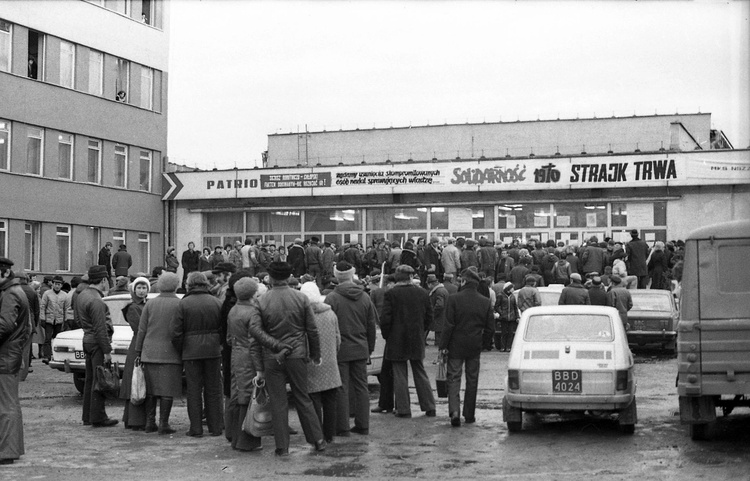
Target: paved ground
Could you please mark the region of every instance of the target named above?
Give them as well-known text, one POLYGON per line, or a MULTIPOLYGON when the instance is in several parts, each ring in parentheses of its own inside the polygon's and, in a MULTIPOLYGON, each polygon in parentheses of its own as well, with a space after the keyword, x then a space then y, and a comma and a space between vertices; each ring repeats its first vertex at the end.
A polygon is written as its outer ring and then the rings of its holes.
MULTIPOLYGON (((0 479, 14 480, 143 479, 214 479, 352 477, 375 479, 398 478, 453 479, 499 478, 508 479, 750 479, 750 415, 741 412, 713 427, 713 441, 693 443, 676 415, 675 359, 646 353, 637 353, 638 411, 639 422, 633 436, 619 434, 615 420, 606 419, 564 420, 554 417, 525 417, 523 432, 510 436, 502 420, 501 403, 507 353, 483 353, 477 424, 452 428, 447 419, 447 400, 438 399, 438 418, 422 417, 412 388, 413 419, 399 419, 387 414, 371 415, 371 435, 337 439, 324 454, 313 454, 301 435, 292 437, 291 457, 280 459, 273 457, 273 438, 264 438, 265 450, 253 454, 233 451, 224 437, 189 438, 184 435, 188 425, 185 401, 176 401, 172 424, 179 432, 171 437, 127 431, 120 426, 98 429, 81 426, 81 399, 72 383, 72 376, 52 370, 35 360, 35 370, 21 387, 27 453, 14 465, 0 468, 0 479)), ((429 347, 426 363, 430 378, 434 380, 436 349, 429 347)), ((121 417, 123 404, 115 400, 107 408, 111 416, 121 417)), ((300 428, 295 412, 289 413, 292 426, 300 428)), ((372 385, 371 400, 377 399, 377 385, 372 385)))

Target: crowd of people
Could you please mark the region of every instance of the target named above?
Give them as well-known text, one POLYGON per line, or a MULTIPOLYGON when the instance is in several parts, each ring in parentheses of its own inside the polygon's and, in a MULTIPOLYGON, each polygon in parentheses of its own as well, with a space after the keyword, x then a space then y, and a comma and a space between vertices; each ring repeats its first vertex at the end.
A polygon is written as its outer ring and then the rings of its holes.
POLYGON ((202 437, 204 420, 210 436, 225 435, 234 450, 262 450, 261 440, 242 430, 255 385, 263 379, 272 401, 275 454, 288 456, 291 430, 288 421, 287 383, 306 441, 322 452, 335 437, 369 434, 371 413, 394 413, 397 418, 412 417, 407 368, 411 366, 420 410, 428 417, 436 416, 435 398, 424 364, 428 333, 434 332, 434 342, 447 361, 449 416, 452 426, 474 422, 480 352, 493 349, 509 351, 521 312, 541 303, 537 286, 564 284, 559 304, 597 304, 617 307, 625 323, 632 303, 627 289, 671 289, 680 272, 683 242, 656 243, 650 248, 633 230, 628 243, 593 237, 582 246, 514 240, 509 246, 486 239, 416 238, 403 244, 380 239, 367 249, 355 243, 336 246, 315 237, 277 248, 249 237, 243 242, 197 251, 191 241, 179 261, 172 246, 168 248, 164 266, 155 267, 149 277, 144 273, 128 276, 132 262, 124 244, 113 257, 108 242, 87 275, 67 283, 57 275, 36 286, 22 271, 14 275, 9 258, 0 260, 0 462, 11 462, 23 453, 22 425, 17 381, 31 370, 31 341, 39 341, 41 358, 49 363, 51 339, 62 330, 82 327, 86 366, 82 424, 105 428, 119 423, 105 412, 105 396, 93 389, 95 367, 111 361, 112 326, 103 296, 128 291, 133 299, 122 311, 133 332, 125 367, 120 397, 126 400, 122 420, 127 430, 173 434, 169 421, 174 398, 182 397, 184 374, 189 423, 188 436, 202 437), (370 407, 367 386, 367 366, 376 344, 376 325, 386 342, 377 406, 370 407), (141 405, 130 403, 130 380, 136 364, 144 368, 147 397, 141 405), (467 378, 462 411, 459 396, 463 370, 467 378))

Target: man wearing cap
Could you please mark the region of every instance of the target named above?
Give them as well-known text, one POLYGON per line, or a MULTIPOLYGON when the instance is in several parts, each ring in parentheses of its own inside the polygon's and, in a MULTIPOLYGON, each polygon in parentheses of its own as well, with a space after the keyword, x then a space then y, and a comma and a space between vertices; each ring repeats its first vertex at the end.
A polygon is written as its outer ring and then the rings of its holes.
POLYGON ((112 266, 114 269, 114 273, 116 277, 123 276, 128 276, 128 272, 132 264, 132 257, 127 251, 126 244, 121 244, 117 253, 114 254, 112 258, 112 266))
POLYGON ((235 266, 236 270, 242 269, 242 256, 241 251, 243 244, 241 241, 237 240, 234 244, 234 247, 228 255, 228 262, 232 263, 235 266))
POLYGON ((63 329, 67 319, 66 316, 71 309, 70 296, 65 292, 61 290, 64 279, 57 274, 53 279, 52 289, 48 290, 42 295, 40 313, 40 320, 44 323, 45 337, 45 341, 42 347, 42 352, 41 356, 45 364, 49 364, 52 355, 51 344, 51 340, 57 336, 63 329))
POLYGON ((457 247, 454 245, 455 239, 451 237, 446 238, 447 244, 443 249, 441 256, 441 261, 443 265, 443 270, 444 274, 450 274, 457 275, 461 268, 461 254, 457 247))
POLYGON ((23 423, 19 394, 19 372, 23 363, 24 349, 31 334, 30 310, 27 298, 12 270, 13 262, 9 259, 0 256, 0 465, 11 464, 24 454, 23 423))
POLYGON ((113 244, 108 240, 99 252, 98 257, 98 265, 105 266, 108 279, 108 284, 111 288, 113 284, 112 280, 111 265, 111 258, 112 256, 111 251, 113 244))
MULTIPOLYGON (((434 273, 439 280, 443 281, 443 266, 441 261, 440 242, 437 236, 430 237, 430 244, 424 248, 424 266, 427 274, 434 273)), ((424 285, 426 288, 426 280, 424 285)))
POLYGON ((237 271, 234 264, 230 262, 221 262, 215 266, 212 272, 216 277, 216 284, 212 292, 213 295, 223 302, 226 297, 226 292, 228 288, 228 281, 232 274, 237 271))
POLYGON ((593 276, 591 279, 591 285, 588 289, 589 298, 590 298, 591 305, 595 305, 606 306, 607 304, 607 298, 606 300, 607 293, 603 285, 602 278, 599 276, 593 276))
POLYGON ((520 313, 522 313, 528 308, 541 306, 541 296, 536 286, 536 278, 527 275, 524 282, 524 286, 519 291, 517 299, 517 306, 520 313))
POLYGON ((165 269, 169 272, 176 273, 180 263, 175 254, 175 247, 170 245, 167 249, 167 253, 165 257, 165 263, 166 267, 165 269))
POLYGON ((429 291, 429 296, 433 314, 431 323, 429 327, 425 332, 425 337, 431 329, 435 334, 434 346, 438 346, 440 342, 441 334, 445 325, 446 307, 449 294, 444 286, 433 273, 427 276, 427 283, 429 291))
POLYGON ((477 258, 479 266, 479 272, 483 272, 487 278, 491 279, 494 283, 495 276, 495 272, 498 261, 498 255, 497 251, 490 241, 484 238, 480 238, 480 247, 477 253, 477 258))
POLYGON ((631 237, 631 241, 626 244, 625 248, 627 259, 626 263, 628 275, 638 277, 638 289, 646 289, 649 278, 648 274, 647 261, 649 254, 649 249, 647 243, 639 238, 638 234, 638 230, 634 229, 630 233, 631 237))
POLYGON ((462 288, 457 294, 448 297, 445 320, 445 325, 439 345, 442 352, 448 356, 447 373, 449 412, 452 427, 458 427, 461 423, 459 414, 460 406, 460 392, 462 372, 465 363, 466 383, 463 412, 466 423, 475 423, 475 413, 480 361, 484 338, 494 333, 494 323, 493 306, 490 300, 476 291, 481 278, 475 268, 469 268, 461 272, 462 288))
POLYGON ((562 290, 560 297, 558 301, 558 305, 591 305, 591 302, 588 291, 582 284, 582 278, 580 274, 576 273, 572 273, 570 276, 571 283, 562 290))
POLYGON ((494 341, 495 346, 499 351, 506 352, 510 350, 518 323, 518 310, 516 298, 513 294, 514 287, 512 282, 505 282, 497 296, 494 308, 497 314, 494 341))
POLYGON ((623 286, 621 278, 616 275, 612 275, 610 279, 612 284, 606 295, 607 305, 616 308, 620 315, 621 320, 626 329, 629 329, 628 318, 628 312, 633 306, 632 298, 630 292, 623 286))
POLYGON ((367 363, 375 347, 376 337, 376 326, 379 321, 376 308, 362 286, 353 282, 355 267, 345 261, 341 261, 332 268, 339 285, 323 301, 330 306, 338 319, 341 342, 337 359, 342 385, 337 394, 337 412, 336 433, 345 436, 350 432, 365 435, 369 434, 369 395, 367 385, 367 363), (349 408, 350 392, 353 392, 354 406, 354 427, 350 429, 349 420, 349 408))
POLYGON ((268 269, 273 287, 260 297, 251 309, 250 332, 259 342, 251 345, 251 355, 259 377, 265 378, 272 406, 272 420, 277 456, 289 456, 288 402, 286 386, 288 380, 302 429, 307 442, 314 445, 317 451, 325 451, 326 445, 320 422, 307 389, 307 364, 310 360, 318 366, 321 362, 320 342, 309 298, 304 294, 289 287, 288 283, 293 269, 287 262, 272 262, 268 269), (262 331, 290 347, 281 358, 267 345, 261 349, 262 331))
POLYGON ((592 272, 601 273, 606 262, 606 250, 598 246, 598 238, 592 235, 586 247, 583 248, 580 254, 581 266, 581 271, 585 277, 592 272))
POLYGON ((425 354, 425 332, 432 321, 432 309, 427 291, 413 284, 412 279, 415 273, 413 268, 406 265, 398 266, 395 275, 396 285, 385 293, 381 331, 386 343, 384 358, 392 362, 396 403, 396 417, 411 417, 407 362, 411 364, 414 382, 421 410, 429 417, 435 417, 435 402, 429 380, 423 365, 425 354))
POLYGON ((108 417, 105 408, 105 396, 93 390, 96 367, 111 362, 111 345, 112 335, 114 331, 108 308, 102 299, 109 289, 108 277, 105 266, 97 265, 89 268, 88 272, 89 286, 80 292, 76 300, 76 307, 81 327, 84 333, 83 340, 83 347, 86 357, 86 367, 82 419, 84 425, 90 425, 96 427, 107 427, 116 425, 119 421, 108 417))
POLYGON ((319 288, 322 288, 322 251, 318 245, 319 241, 318 237, 314 236, 310 238, 310 242, 305 251, 305 258, 306 272, 314 277, 319 288))

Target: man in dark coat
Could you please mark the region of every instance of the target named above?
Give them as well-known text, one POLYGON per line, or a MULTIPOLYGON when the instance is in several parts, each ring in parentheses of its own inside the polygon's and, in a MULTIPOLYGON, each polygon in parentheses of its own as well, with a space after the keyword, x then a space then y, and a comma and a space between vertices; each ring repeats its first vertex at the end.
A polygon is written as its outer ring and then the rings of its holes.
POLYGON ((22 367, 25 347, 31 335, 30 309, 26 295, 11 270, 13 262, 5 257, 0 259, 0 465, 11 464, 24 454, 23 423, 19 394, 19 372, 22 367))
POLYGON ((638 280, 638 289, 644 289, 647 287, 649 278, 648 274, 647 261, 649 250, 647 243, 639 238, 637 229, 633 229, 630 234, 632 240, 626 244, 625 249, 627 257, 626 265, 628 274, 632 276, 637 276, 638 280))
POLYGON ((288 251, 287 260, 292 268, 292 276, 299 278, 305 274, 305 250, 303 246, 302 247, 303 241, 301 238, 296 238, 293 244, 289 246, 288 251))
POLYGON ((111 341, 114 330, 108 308, 102 299, 109 287, 106 270, 103 266, 97 265, 88 269, 89 287, 80 292, 76 300, 76 308, 78 312, 78 319, 83 330, 83 349, 86 356, 86 367, 82 419, 84 425, 91 425, 95 427, 107 427, 116 425, 119 421, 108 417, 105 408, 105 396, 93 390, 96 368, 111 362, 111 341))
POLYGON ((424 266, 427 273, 433 272, 437 276, 439 280, 443 281, 443 266, 441 260, 441 254, 439 248, 440 243, 438 238, 433 236, 430 240, 430 244, 424 248, 425 258, 424 266))
POLYGON ((581 263, 580 272, 584 277, 590 273, 594 272, 598 273, 602 273, 606 262, 606 250, 598 246, 598 240, 596 236, 592 236, 586 247, 582 249, 580 257, 581 263))
POLYGON ((620 277, 616 275, 612 275, 610 279, 612 284, 612 286, 606 295, 607 305, 616 308, 620 315, 621 320, 626 329, 629 329, 628 320, 628 312, 633 306, 632 297, 629 291, 622 285, 622 281, 620 277))
POLYGON ((327 295, 324 302, 331 306, 338 319, 341 342, 337 358, 342 385, 337 394, 336 406, 337 412, 336 432, 345 435, 350 431, 349 411, 350 391, 353 392, 354 406, 354 426, 351 431, 363 435, 369 434, 369 394, 367 386, 367 362, 375 347, 376 337, 376 326, 379 321, 376 309, 369 296, 365 292, 363 287, 353 282, 355 267, 345 261, 340 261, 334 268, 334 274, 339 283, 332 293, 327 295))
POLYGON ((171 324, 172 344, 181 355, 185 370, 187 406, 190 426, 187 436, 202 436, 203 430, 201 421, 203 408, 205 409, 208 431, 213 436, 221 435, 223 430, 221 368, 221 347, 220 330, 221 302, 210 293, 206 276, 200 272, 191 272, 187 279, 187 293, 180 301, 177 313, 171 324), (204 398, 206 407, 202 408, 204 398))
POLYGON ((412 279, 416 271, 409 266, 402 265, 398 267, 395 274, 397 284, 385 293, 383 316, 381 320, 381 330, 386 343, 384 357, 392 362, 394 379, 394 390, 396 398, 396 416, 401 417, 411 417, 407 362, 411 363, 413 377, 421 410, 429 417, 435 417, 435 402, 429 380, 423 365, 425 354, 425 332, 432 320, 432 310, 427 291, 413 284, 412 279))
POLYGON ((570 277, 571 283, 562 290, 560 297, 558 301, 558 305, 591 305, 591 302, 588 291, 582 284, 582 279, 579 273, 573 273, 570 277))
MULTIPOLYGON (((40 321, 40 300, 35 290, 28 284, 29 277, 22 268, 17 275, 20 285, 26 296, 29 303, 30 312, 31 330, 31 334, 39 327, 40 321)), ((31 365, 32 355, 31 351, 32 337, 30 334, 24 350, 24 364, 21 371, 20 378, 21 381, 25 380, 28 373, 33 372, 31 365)))
POLYGON ((112 265, 116 277, 123 276, 128 276, 129 269, 132 265, 132 257, 127 251, 126 244, 121 244, 118 251, 112 258, 112 265))
POLYGON ((271 289, 258 298, 258 302, 251 311, 250 332, 259 342, 251 344, 251 354, 254 365, 258 367, 258 376, 266 379, 267 386, 272 403, 272 420, 277 456, 289 456, 288 401, 286 387, 288 381, 300 422, 307 442, 314 445, 317 451, 325 451, 326 445, 321 424, 315 412, 307 387, 307 369, 310 361, 319 366, 321 362, 320 342, 309 297, 287 285, 293 269, 287 262, 277 262, 270 263, 268 271, 272 282, 271 289), (277 354, 266 344, 261 351, 262 331, 290 347, 277 354))
POLYGON ((463 413, 466 423, 474 423, 480 364, 480 357, 484 338, 494 333, 494 322, 493 307, 491 301, 477 292, 480 277, 474 268, 463 270, 461 274, 463 287, 457 294, 448 297, 446 313, 446 320, 439 346, 442 351, 448 355, 447 374, 449 410, 452 427, 458 427, 461 423, 459 413, 462 370, 465 363, 466 383, 463 413))
POLYGON ((106 271, 108 280, 108 284, 110 288, 113 286, 111 267, 112 266, 111 261, 111 250, 113 246, 111 242, 106 242, 105 246, 99 251, 98 258, 98 265, 105 266, 106 271))
MULTIPOLYGON (((449 294, 444 286, 433 273, 427 276, 427 281, 429 292, 430 301, 433 312, 433 319, 429 329, 435 332, 435 345, 439 346, 442 332, 444 328, 447 302, 449 294)), ((425 333, 427 336, 428 330, 425 333)))
POLYGON ((598 276, 594 276, 592 279, 591 286, 588 290, 591 305, 595 305, 606 306, 607 302, 606 297, 607 293, 602 284, 602 278, 598 276))
POLYGON ((491 241, 480 237, 479 241, 480 247, 477 253, 477 257, 479 266, 479 272, 483 272, 486 277, 494 281, 495 277, 495 271, 498 261, 498 253, 491 241))
POLYGON ((201 253, 195 250, 195 244, 192 242, 188 242, 188 249, 182 253, 181 262, 183 270, 183 277, 182 286, 185 287, 187 277, 190 272, 198 271, 200 266, 200 259, 201 253))

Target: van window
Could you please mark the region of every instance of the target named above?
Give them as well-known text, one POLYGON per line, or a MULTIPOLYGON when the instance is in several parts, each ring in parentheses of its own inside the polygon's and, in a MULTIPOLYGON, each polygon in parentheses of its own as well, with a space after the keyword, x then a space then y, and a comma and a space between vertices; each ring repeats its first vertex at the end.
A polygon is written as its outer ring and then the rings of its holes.
POLYGON ((718 277, 719 291, 725 293, 746 293, 750 292, 750 269, 747 262, 748 249, 748 245, 725 245, 718 248, 718 264, 719 266, 718 277))

